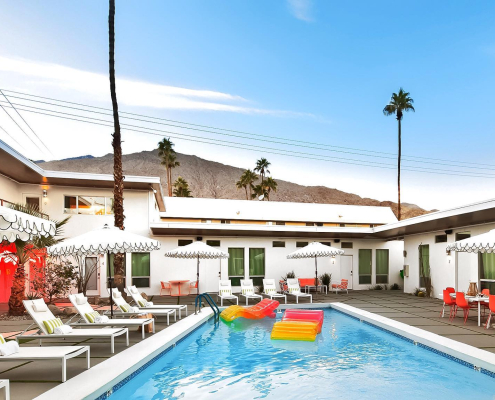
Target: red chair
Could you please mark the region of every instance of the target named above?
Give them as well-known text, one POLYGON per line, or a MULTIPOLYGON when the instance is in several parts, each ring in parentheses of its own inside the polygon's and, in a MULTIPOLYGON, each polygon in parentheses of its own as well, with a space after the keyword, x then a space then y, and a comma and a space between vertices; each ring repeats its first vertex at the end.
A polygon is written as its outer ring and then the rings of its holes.
POLYGON ((198 294, 200 293, 197 293, 198 287, 198 281, 192 281, 194 282, 190 282, 189 287, 189 292, 191 295, 191 291, 195 289, 196 289, 196 293, 198 294))
POLYGON ((490 325, 490 321, 492 316, 492 313, 495 314, 495 295, 490 295, 489 298, 489 314, 487 319, 485 328, 488 329, 490 325))
MULTIPOLYGON (((486 314, 486 310, 489 310, 489 305, 485 303, 481 303, 481 307, 483 308, 483 316, 487 315, 486 314)), ((489 289, 483 289, 481 293, 482 295, 490 297, 490 293, 489 289)))
POLYGON ((160 295, 162 295, 162 291, 169 291, 169 295, 171 295, 171 284, 168 282, 161 281, 160 283, 161 283, 160 295))
POLYGON ((346 291, 348 295, 348 280, 346 279, 342 279, 340 284, 331 284, 332 290, 335 290, 336 294, 338 290, 346 291))
MULTIPOLYGON (((450 293, 455 293, 455 289, 451 287, 447 287, 444 291, 444 292, 447 291, 449 295, 448 297, 454 304, 455 307, 455 299, 452 299, 451 295, 450 297, 450 293)), ((450 302, 448 303, 445 302, 445 292, 443 296, 444 301, 441 313, 440 312, 440 317, 443 317, 444 315, 445 305, 449 305, 450 307, 450 302)), ((452 316, 452 313, 449 318, 449 320, 452 316)), ((451 310, 452 312, 452 309, 451 310)))
POLYGON ((464 324, 465 324, 468 318, 469 314, 469 310, 472 308, 477 308, 477 305, 473 303, 471 305, 467 300, 463 292, 457 292, 456 295, 456 305, 453 318, 455 318, 458 309, 460 308, 463 310, 464 316, 464 324))
POLYGON ((443 290, 443 301, 444 299, 442 310, 440 316, 441 317, 445 316, 444 315, 444 310, 446 305, 450 307, 449 319, 450 321, 453 317, 455 310, 456 304, 456 300, 451 297, 450 295, 451 291, 448 290, 451 288, 446 288, 448 289, 443 290))

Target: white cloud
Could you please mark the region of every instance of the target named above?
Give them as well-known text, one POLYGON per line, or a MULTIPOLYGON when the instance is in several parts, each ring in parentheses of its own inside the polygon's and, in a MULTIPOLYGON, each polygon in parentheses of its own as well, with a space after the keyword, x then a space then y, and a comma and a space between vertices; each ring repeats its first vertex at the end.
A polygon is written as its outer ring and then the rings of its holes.
MULTIPOLYGON (((119 104, 131 107, 143 107, 163 109, 216 111, 249 114, 261 114, 279 116, 299 116, 314 117, 310 114, 279 110, 272 110, 245 106, 246 100, 240 96, 209 90, 199 90, 170 86, 123 78, 118 78, 116 84, 119 104)), ((107 102, 109 98, 109 83, 107 75, 77 69, 61 65, 0 56, 0 72, 9 76, 21 77, 24 82, 41 87, 50 87, 86 95, 93 101, 107 102), (27 82, 26 78, 36 80, 27 82)))
POLYGON ((296 18, 302 20, 306 22, 312 22, 313 20, 312 10, 313 8, 312 0, 287 0, 290 11, 296 18))

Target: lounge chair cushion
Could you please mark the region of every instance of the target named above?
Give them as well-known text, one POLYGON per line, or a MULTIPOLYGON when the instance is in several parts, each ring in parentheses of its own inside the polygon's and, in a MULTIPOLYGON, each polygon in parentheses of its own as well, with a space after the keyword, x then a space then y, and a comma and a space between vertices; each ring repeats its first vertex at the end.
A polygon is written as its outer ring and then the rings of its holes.
POLYGON ((43 323, 48 333, 49 334, 53 334, 56 327, 64 325, 60 318, 54 318, 56 319, 44 320, 43 323))
POLYGON ((95 323, 96 319, 101 316, 100 315, 99 312, 95 311, 92 312, 84 314, 89 323, 95 323))
POLYGON ((119 306, 122 311, 125 312, 129 312, 129 311, 131 307, 130 308, 129 304, 125 303, 126 304, 123 304, 119 306))
POLYGON ((82 305, 87 303, 87 297, 82 296, 78 296, 77 298, 76 296, 76 302, 78 305, 82 305))
POLYGON ((43 299, 38 299, 33 301, 33 310, 36 312, 44 312, 48 311, 48 308, 46 304, 43 299))
POLYGON ((148 305, 147 302, 148 301, 142 300, 138 300, 138 303, 139 307, 146 307, 148 305))
POLYGON ((138 293, 138 289, 136 287, 132 286, 130 289, 133 294, 137 294, 138 293))
POLYGON ((118 298, 122 297, 122 294, 119 292, 115 292, 114 290, 113 295, 113 297, 118 298))
POLYGON ((3 336, 0 334, 0 344, 5 344, 6 342, 3 336))

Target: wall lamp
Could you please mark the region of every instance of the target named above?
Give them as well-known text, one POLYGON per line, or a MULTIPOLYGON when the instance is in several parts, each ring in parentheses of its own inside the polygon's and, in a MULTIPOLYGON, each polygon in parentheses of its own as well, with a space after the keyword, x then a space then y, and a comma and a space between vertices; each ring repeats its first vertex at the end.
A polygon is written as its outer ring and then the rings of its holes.
POLYGON ((446 252, 447 258, 449 263, 451 263, 452 256, 451 251, 452 250, 447 250, 446 252))
POLYGON ((45 189, 44 188, 42 194, 43 192, 43 198, 47 198, 47 190, 45 189))
POLYGON ((331 259, 331 264, 335 264, 336 260, 335 256, 332 256, 331 259))

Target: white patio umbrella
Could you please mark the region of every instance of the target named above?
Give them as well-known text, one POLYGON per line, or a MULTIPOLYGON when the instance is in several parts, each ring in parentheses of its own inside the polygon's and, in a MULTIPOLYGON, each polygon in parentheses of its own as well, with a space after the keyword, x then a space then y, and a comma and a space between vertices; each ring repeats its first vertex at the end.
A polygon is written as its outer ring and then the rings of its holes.
POLYGON ((177 249, 169 251, 165 253, 165 257, 176 258, 197 259, 197 291, 198 295, 200 294, 199 283, 199 271, 200 259, 220 259, 229 258, 229 253, 219 250, 200 241, 196 241, 188 245, 179 247, 177 249))
POLYGON ((465 252, 472 253, 491 253, 495 252, 495 229, 486 233, 478 235, 451 243, 447 246, 446 250, 449 251, 465 252))
MULTIPOLYGON (((73 255, 84 256, 113 253, 148 252, 160 249, 160 242, 147 237, 141 236, 115 227, 111 227, 105 224, 103 227, 83 234, 64 241, 56 245, 47 248, 48 255, 57 256, 66 256, 73 255)), ((111 268, 109 268, 109 278, 111 305, 111 316, 113 319, 113 296, 112 285, 111 268)))
POLYGON ((0 242, 3 241, 13 242, 18 239, 25 241, 27 241, 39 236, 44 236, 55 235, 56 231, 55 223, 23 212, 14 210, 8 207, 0 206, 0 242))
POLYGON ((333 257, 344 254, 344 251, 330 246, 324 245, 318 242, 311 242, 306 246, 286 256, 289 259, 293 259, 314 258, 315 262, 315 286, 317 286, 318 273, 317 272, 317 257, 333 257))

